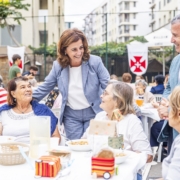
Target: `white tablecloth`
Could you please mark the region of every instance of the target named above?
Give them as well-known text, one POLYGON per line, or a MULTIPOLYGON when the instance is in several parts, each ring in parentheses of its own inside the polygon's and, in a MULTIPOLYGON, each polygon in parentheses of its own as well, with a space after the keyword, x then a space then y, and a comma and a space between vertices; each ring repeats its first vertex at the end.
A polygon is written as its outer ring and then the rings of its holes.
MULTIPOLYGON (((68 176, 57 178, 59 177, 53 178, 41 178, 39 179, 46 180, 50 179, 53 180, 90 180, 92 179, 91 174, 91 153, 89 152, 72 152, 72 156, 71 158, 75 160, 71 166, 71 172, 68 176)), ((136 180, 137 171, 143 167, 145 165, 146 161, 146 155, 143 153, 137 153, 129 151, 125 151, 128 155, 128 156, 127 160, 123 163, 119 165, 119 174, 118 176, 114 176, 110 179, 115 180, 136 180)), ((34 175, 34 170, 30 169, 30 168, 26 162, 25 164, 13 166, 4 166, 0 165, 0 180, 35 180, 34 175)), ((99 178, 97 179, 101 179, 103 178, 99 178)))

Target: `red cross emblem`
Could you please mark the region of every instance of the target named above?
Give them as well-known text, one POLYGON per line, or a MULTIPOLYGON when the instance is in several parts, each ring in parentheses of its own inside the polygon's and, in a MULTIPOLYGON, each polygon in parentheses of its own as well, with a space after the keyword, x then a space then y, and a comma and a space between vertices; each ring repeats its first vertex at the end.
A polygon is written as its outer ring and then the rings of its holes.
POLYGON ((134 56, 135 61, 131 60, 130 61, 130 68, 135 67, 134 73, 135 72, 143 72, 140 67, 144 67, 142 68, 146 69, 146 60, 143 60, 141 63, 140 61, 143 56, 134 56))
MULTIPOLYGON (((22 59, 21 62, 18 66, 21 70, 22 68, 22 59)), ((13 64, 10 60, 9 63, 11 67, 13 64)))

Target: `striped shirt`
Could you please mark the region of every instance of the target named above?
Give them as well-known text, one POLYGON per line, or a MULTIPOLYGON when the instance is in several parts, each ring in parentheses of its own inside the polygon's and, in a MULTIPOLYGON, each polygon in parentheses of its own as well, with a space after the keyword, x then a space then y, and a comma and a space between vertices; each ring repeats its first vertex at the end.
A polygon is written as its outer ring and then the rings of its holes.
POLYGON ((2 106, 2 105, 7 103, 7 92, 4 88, 0 87, 0 106, 2 106))

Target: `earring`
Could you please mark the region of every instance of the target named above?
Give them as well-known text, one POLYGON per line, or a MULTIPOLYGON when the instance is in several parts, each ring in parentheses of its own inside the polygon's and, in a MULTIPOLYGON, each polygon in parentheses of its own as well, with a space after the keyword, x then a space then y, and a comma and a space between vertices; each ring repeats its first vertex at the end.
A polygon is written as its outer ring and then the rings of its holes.
POLYGON ((67 55, 65 51, 65 57, 67 55))
POLYGON ((16 98, 14 98, 15 103, 16 102, 16 98))

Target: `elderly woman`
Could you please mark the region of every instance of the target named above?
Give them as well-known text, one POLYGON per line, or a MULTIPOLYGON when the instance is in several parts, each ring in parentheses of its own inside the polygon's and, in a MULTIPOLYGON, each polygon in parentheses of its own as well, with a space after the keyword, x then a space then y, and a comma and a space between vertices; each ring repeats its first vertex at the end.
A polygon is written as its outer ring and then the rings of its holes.
POLYGON ((19 77, 12 79, 8 84, 8 89, 7 104, 3 105, 0 109, 0 135, 7 136, 28 136, 29 134, 29 120, 28 118, 35 116, 50 116, 51 118, 51 136, 61 137, 60 136, 58 130, 56 125, 57 125, 58 120, 48 107, 46 105, 40 104, 37 102, 32 100, 32 89, 27 77, 19 77))
MULTIPOLYGON (((178 135, 174 140, 173 144, 172 145, 170 153, 168 157, 164 159, 163 163, 162 164, 162 176, 163 178, 158 180, 173 180, 180 179, 180 155, 179 157, 180 151, 180 135, 178 135)), ((179 133, 180 133, 180 92, 180 86, 177 86, 172 92, 171 96, 170 94, 170 99, 169 103, 170 107, 169 120, 169 125, 173 128, 179 133)))
POLYGON ((106 87, 108 82, 110 78, 109 74, 107 70, 104 66, 100 57, 94 55, 90 55, 88 48, 87 40, 84 34, 80 30, 76 29, 68 29, 62 33, 58 45, 58 59, 53 64, 52 70, 50 71, 49 75, 45 78, 45 82, 34 91, 33 97, 39 101, 49 93, 57 84, 60 92, 62 96, 62 102, 60 119, 60 123, 65 125, 64 126, 67 138, 72 139, 80 139, 84 132, 89 125, 90 119, 93 119, 98 112, 102 111, 99 105, 101 101, 100 96, 106 87))
POLYGON ((145 80, 140 79, 141 80, 137 80, 135 83, 135 96, 138 96, 143 98, 144 99, 144 103, 150 103, 155 100, 155 98, 154 96, 151 92, 147 92, 145 91, 147 86, 148 86, 148 85, 145 80))
MULTIPOLYGON (((133 92, 132 88, 125 83, 121 82, 114 82, 110 84, 109 84, 102 95, 101 96, 102 101, 100 105, 100 106, 104 111, 101 112, 96 115, 95 119, 100 120, 111 120, 113 113, 114 109, 119 109, 121 113, 123 116, 123 118, 118 120, 117 123, 117 131, 119 134, 123 134, 124 142, 124 149, 129 150, 137 152, 145 152, 147 155, 147 162, 153 161, 152 160, 152 153, 150 145, 146 135, 145 134, 143 130, 141 121, 140 121, 134 113, 133 100, 133 92)), ((89 134, 88 135, 89 127, 86 132, 82 138, 88 138, 89 134)))
MULTIPOLYGON (((148 140, 142 128, 142 124, 141 122, 134 113, 133 100, 133 92, 132 88, 125 83, 121 82, 113 82, 108 85, 104 92, 101 96, 102 101, 100 105, 100 106, 104 111, 101 112, 96 115, 95 119, 100 120, 111 120, 113 113, 114 109, 119 109, 122 115, 123 115, 123 119, 118 121, 118 130, 119 134, 123 134, 124 136, 124 148, 132 151, 145 152, 149 155, 148 157, 148 161, 151 160, 152 156, 151 148, 148 140)), ((83 137, 85 139, 88 135, 88 128, 86 132, 83 137)))

